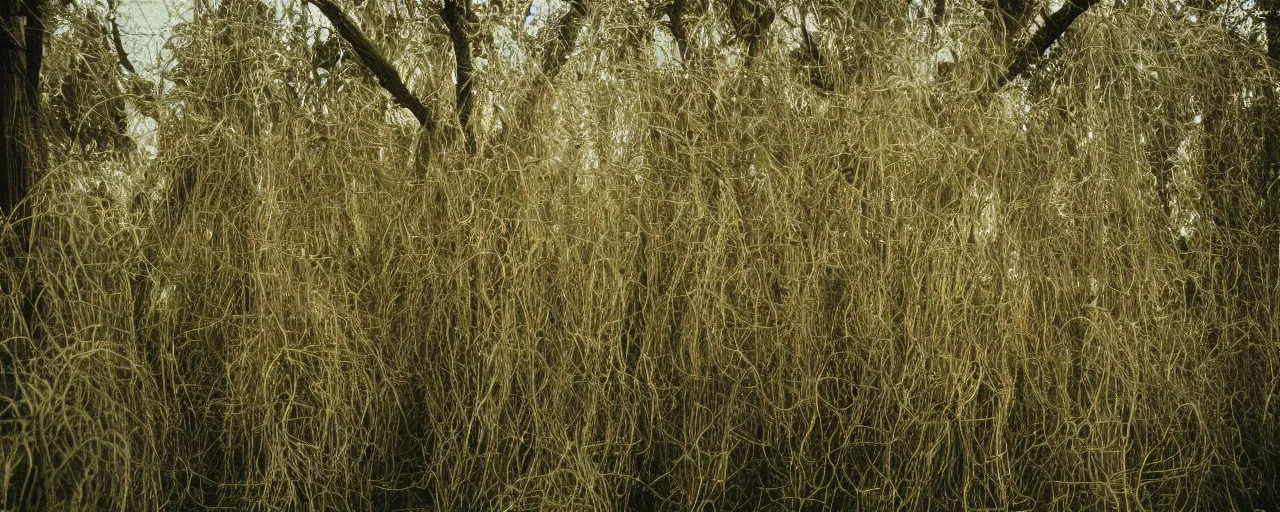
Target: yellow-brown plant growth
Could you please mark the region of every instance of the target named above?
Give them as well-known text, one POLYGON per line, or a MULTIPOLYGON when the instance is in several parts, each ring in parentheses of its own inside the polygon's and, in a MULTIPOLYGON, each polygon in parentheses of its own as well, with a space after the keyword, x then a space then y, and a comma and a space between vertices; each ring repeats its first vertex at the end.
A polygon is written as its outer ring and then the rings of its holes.
MULTIPOLYGON (((33 191, 30 266, 4 266, 0 338, 6 363, 0 419, 0 504, 26 510, 747 510, 1248 510, 1275 506, 1280 466, 1277 200, 1267 171, 1276 116, 1273 63, 1224 24, 1165 9, 1102 8, 1081 18, 1034 73, 999 90, 984 89, 1004 56, 979 15, 951 7, 952 33, 968 48, 944 74, 928 63, 936 37, 918 37, 904 22, 862 23, 862 32, 828 34, 824 90, 791 60, 779 35, 747 63, 739 49, 702 48, 697 59, 656 58, 628 3, 595 8, 562 74, 537 79, 537 58, 504 58, 493 47, 479 76, 475 155, 463 144, 453 112, 452 58, 440 22, 387 28, 365 7, 365 29, 413 32, 376 38, 442 120, 437 133, 419 134, 352 60, 318 73, 302 31, 228 0, 175 30, 173 88, 158 100, 156 153, 90 146, 53 134, 49 167, 33 191), (30 333, 20 315, 21 271, 39 280, 40 333, 30 333)), ((76 75, 73 34, 50 41, 47 82, 76 75)))

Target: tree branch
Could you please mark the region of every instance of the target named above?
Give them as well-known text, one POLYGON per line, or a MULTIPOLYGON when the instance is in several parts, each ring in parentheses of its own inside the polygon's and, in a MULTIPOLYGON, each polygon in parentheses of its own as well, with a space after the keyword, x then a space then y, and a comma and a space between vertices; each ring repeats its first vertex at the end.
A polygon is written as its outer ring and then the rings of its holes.
POLYGON ((775 12, 763 0, 732 0, 728 6, 730 20, 738 38, 746 42, 747 50, 746 66, 749 67, 759 52, 761 37, 766 34, 775 18, 775 12))
POLYGON ((676 42, 680 53, 681 60, 687 64, 690 60, 687 33, 685 28, 683 19, 686 8, 686 0, 674 0, 667 5, 666 12, 669 19, 668 25, 673 38, 676 42))
POLYGON ((474 108, 474 100, 472 91, 474 68, 470 38, 471 28, 474 24, 474 14, 471 7, 471 0, 445 0, 442 15, 448 28, 454 51, 456 64, 456 104, 458 119, 464 134, 468 153, 474 154, 476 150, 476 138, 471 122, 472 113, 474 108))
POLYGON ((318 7, 329 20, 339 35, 351 45, 360 61, 377 77, 379 84, 391 94, 397 103, 410 110, 421 125, 430 132, 436 131, 434 117, 430 109, 408 90, 399 74, 371 42, 333 0, 306 0, 318 7))
POLYGON ((1093 6, 1097 4, 1100 0, 1067 0, 1063 7, 1049 16, 1042 27, 1032 36, 1022 48, 1013 55, 1012 61, 1006 72, 998 79, 995 87, 998 89, 1025 73, 1035 61, 1039 59, 1065 32, 1076 20, 1080 16, 1093 6))
POLYGON ((809 75, 810 84, 823 91, 832 92, 833 88, 824 75, 827 67, 827 62, 818 45, 813 41, 813 37, 806 25, 802 27, 802 46, 798 51, 802 52, 803 57, 802 61, 808 71, 809 75))
POLYGON ((586 15, 586 9, 585 0, 569 0, 569 10, 559 20, 557 24, 557 39, 553 41, 544 56, 542 67, 545 75, 549 78, 555 78, 558 74, 574 49, 577 37, 583 21, 586 15))
POLYGON ((808 74, 809 84, 825 92, 830 92, 834 91, 833 84, 828 80, 827 71, 828 64, 820 47, 814 39, 815 34, 809 30, 808 13, 804 11, 799 11, 799 22, 790 19, 784 14, 780 19, 792 29, 798 29, 801 34, 800 46, 789 55, 808 74))
POLYGON ((110 0, 109 3, 108 21, 109 19, 112 40, 120 65, 127 71, 132 74, 136 74, 136 70, 129 58, 123 46, 119 24, 117 18, 118 4, 118 0, 110 0))

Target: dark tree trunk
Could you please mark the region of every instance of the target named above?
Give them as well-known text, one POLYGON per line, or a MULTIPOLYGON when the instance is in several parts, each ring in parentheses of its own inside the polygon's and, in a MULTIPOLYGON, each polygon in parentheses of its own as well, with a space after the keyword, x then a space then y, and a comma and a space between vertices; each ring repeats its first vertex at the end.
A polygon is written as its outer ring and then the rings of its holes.
POLYGON ((676 42, 679 51, 681 60, 687 68, 690 59, 688 37, 684 22, 684 16, 686 9, 686 0, 674 0, 667 5, 666 12, 669 20, 668 24, 673 38, 676 42))
POLYGON ((1260 0, 1257 5, 1263 10, 1263 18, 1265 25, 1267 42, 1266 51, 1267 55, 1272 59, 1273 63, 1280 64, 1280 0, 1260 0))
POLYGON ((987 16, 992 26, 993 31, 1001 43, 1008 47, 1017 40, 1026 24, 1033 17, 1035 10, 1035 2, 1027 0, 996 0, 987 5, 987 16))
POLYGON ((448 28, 455 56, 456 68, 456 105, 458 119, 465 138, 468 154, 474 154, 476 150, 476 139, 471 119, 474 108, 473 85, 474 66, 472 55, 472 36, 476 24, 475 17, 470 0, 445 0, 442 15, 448 28))
POLYGON ((775 17, 773 9, 762 0, 732 0, 728 6, 730 21, 739 39, 746 43, 747 47, 746 67, 749 67, 759 53, 763 37, 768 31, 775 17))
POLYGON ((0 10, 0 46, 3 53, 0 57, 0 135, 4 141, 0 148, 0 168, 3 172, 3 180, 0 184, 0 214, 12 216, 20 224, 22 206, 33 176, 43 160, 37 122, 39 75, 42 59, 43 27, 39 19, 38 5, 16 0, 1 0, 3 6, 0 10))
MULTIPOLYGON (((37 313, 40 288, 31 269, 28 253, 31 243, 30 210, 26 198, 35 176, 44 165, 45 157, 39 126, 39 79, 43 53, 43 27, 38 0, 0 0, 0 226, 7 219, 12 222, 14 237, 0 235, 0 249, 7 264, 17 275, 16 281, 1 284, 16 286, 22 301, 21 313, 27 336, 24 340, 16 340, 0 351, 0 396, 11 404, 20 404, 22 400, 18 378, 20 365, 28 359, 41 338, 37 313)), ((28 453, 28 458, 15 461, 16 469, 0 487, 5 489, 0 507, 9 510, 41 508, 42 488, 40 462, 28 453)), ((0 428, 20 428, 12 416, 18 412, 15 406, 0 408, 0 428)), ((7 438, 11 432, 0 431, 0 438, 7 438)))

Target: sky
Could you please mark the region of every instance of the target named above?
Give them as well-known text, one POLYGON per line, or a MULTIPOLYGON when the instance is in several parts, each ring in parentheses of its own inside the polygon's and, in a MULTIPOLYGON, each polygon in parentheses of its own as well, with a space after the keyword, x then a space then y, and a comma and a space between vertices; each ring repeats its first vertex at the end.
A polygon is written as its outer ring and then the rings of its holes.
POLYGON ((173 25, 190 16, 191 9, 189 1, 170 2, 166 0, 121 0, 118 15, 122 41, 131 59, 144 74, 153 75, 158 71, 158 57, 173 25))

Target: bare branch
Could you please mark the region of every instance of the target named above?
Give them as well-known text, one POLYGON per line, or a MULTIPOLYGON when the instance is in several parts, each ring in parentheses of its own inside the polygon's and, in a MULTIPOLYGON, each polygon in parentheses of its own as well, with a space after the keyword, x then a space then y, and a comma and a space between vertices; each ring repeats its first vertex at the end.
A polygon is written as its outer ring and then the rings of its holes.
POLYGON ((112 40, 120 65, 127 71, 132 74, 136 74, 136 70, 125 50, 123 46, 121 34, 118 19, 118 0, 110 0, 108 6, 109 10, 108 15, 112 40))
POLYGON ((810 84, 821 90, 829 92, 833 91, 832 85, 824 75, 827 68, 827 62, 819 47, 807 27, 802 27, 802 47, 797 51, 802 52, 802 62, 808 71, 810 84))
POLYGON ((358 58, 377 78, 381 86, 388 91, 399 104, 411 111, 420 124, 430 132, 434 132, 435 126, 434 117, 430 109, 408 90, 399 74, 395 69, 360 30, 351 18, 345 14, 338 5, 331 0, 306 0, 318 7, 329 20, 340 36, 352 46, 358 58))
POLYGON ((474 68, 470 35, 475 22, 470 0, 445 0, 442 15, 448 28, 454 51, 456 64, 456 105, 458 118, 466 140, 466 146, 469 153, 474 154, 476 150, 476 140, 474 130, 471 124, 471 118, 474 107, 474 100, 472 91, 474 68))
POLYGON ((1045 23, 1027 42, 1021 49, 1014 53, 1012 61, 1006 72, 997 81, 995 88, 1000 88, 1020 76, 1056 42, 1076 20, 1080 16, 1093 6, 1097 4, 1100 0, 1067 0, 1062 8, 1053 13, 1046 19, 1045 23))

